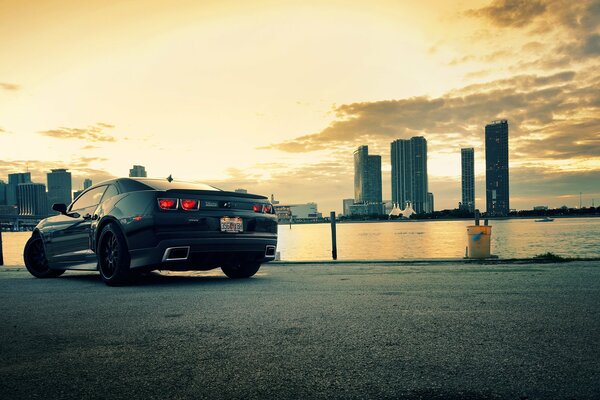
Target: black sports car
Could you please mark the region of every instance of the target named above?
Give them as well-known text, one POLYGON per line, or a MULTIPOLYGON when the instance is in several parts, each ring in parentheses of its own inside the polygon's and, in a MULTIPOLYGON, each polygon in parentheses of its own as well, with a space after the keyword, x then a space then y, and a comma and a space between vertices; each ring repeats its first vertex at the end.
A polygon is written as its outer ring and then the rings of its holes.
POLYGON ((38 278, 57 277, 67 269, 98 269, 105 284, 113 285, 126 284, 138 272, 147 272, 153 270, 207 270, 220 267, 229 278, 246 278, 255 274, 263 263, 274 259, 277 242, 277 219, 272 206, 265 196, 223 191, 204 184, 177 182, 170 179, 121 178, 103 182, 88 188, 69 205, 55 203, 52 208, 61 214, 42 220, 36 227, 24 250, 24 261, 29 272, 38 278))

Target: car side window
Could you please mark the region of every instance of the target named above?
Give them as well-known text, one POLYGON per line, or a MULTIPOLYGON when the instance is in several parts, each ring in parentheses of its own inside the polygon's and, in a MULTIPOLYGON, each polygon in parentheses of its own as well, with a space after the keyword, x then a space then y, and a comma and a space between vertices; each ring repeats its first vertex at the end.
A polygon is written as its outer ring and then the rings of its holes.
POLYGON ((80 210, 86 208, 99 204, 102 196, 107 188, 108 187, 103 185, 96 188, 90 190, 79 197, 71 206, 70 211, 76 210, 80 210))
POLYGON ((108 186, 102 197, 101 202, 103 202, 119 194, 118 191, 114 185, 108 185, 108 186))

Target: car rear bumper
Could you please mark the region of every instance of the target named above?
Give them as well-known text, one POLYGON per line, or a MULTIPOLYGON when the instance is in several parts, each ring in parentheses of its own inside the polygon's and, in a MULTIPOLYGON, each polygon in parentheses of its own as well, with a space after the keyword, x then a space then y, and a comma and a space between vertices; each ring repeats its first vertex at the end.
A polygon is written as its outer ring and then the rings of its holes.
POLYGON ((185 239, 181 238, 164 240, 160 241, 156 247, 130 250, 131 261, 130 268, 146 268, 172 270, 205 270, 219 267, 223 265, 241 262, 257 262, 264 263, 275 259, 275 251, 277 243, 276 235, 244 237, 235 235, 230 237, 222 236, 185 239))

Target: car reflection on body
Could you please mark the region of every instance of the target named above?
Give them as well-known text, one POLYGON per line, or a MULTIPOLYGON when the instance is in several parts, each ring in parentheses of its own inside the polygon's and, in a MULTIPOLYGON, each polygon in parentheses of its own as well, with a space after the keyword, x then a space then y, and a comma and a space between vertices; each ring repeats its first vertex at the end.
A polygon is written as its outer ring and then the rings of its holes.
POLYGON ((121 178, 103 182, 86 189, 70 205, 54 204, 52 209, 60 213, 42 220, 34 230, 24 249, 24 261, 29 272, 40 279, 60 276, 67 269, 91 269, 99 271, 103 281, 109 285, 121 285, 130 282, 137 272, 146 272, 154 270, 208 270, 220 267, 229 278, 247 278, 253 276, 263 263, 274 259, 277 242, 277 218, 267 197, 243 193, 223 191, 205 184, 178 182, 169 179, 121 178))

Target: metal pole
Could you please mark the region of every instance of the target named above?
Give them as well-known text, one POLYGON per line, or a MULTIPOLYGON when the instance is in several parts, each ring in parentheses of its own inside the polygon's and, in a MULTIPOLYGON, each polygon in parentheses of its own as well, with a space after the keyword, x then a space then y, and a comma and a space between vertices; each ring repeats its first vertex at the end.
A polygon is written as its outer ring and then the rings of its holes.
POLYGON ((479 210, 475 210, 474 214, 475 218, 475 226, 479 226, 480 224, 480 214, 479 210))
POLYGON ((3 262, 3 256, 2 239, 2 231, 0 228, 0 266, 4 265, 3 262))
POLYGON ((331 211, 330 215, 331 223, 332 246, 332 256, 333 260, 337 260, 337 249, 336 228, 336 215, 335 211, 331 211))

